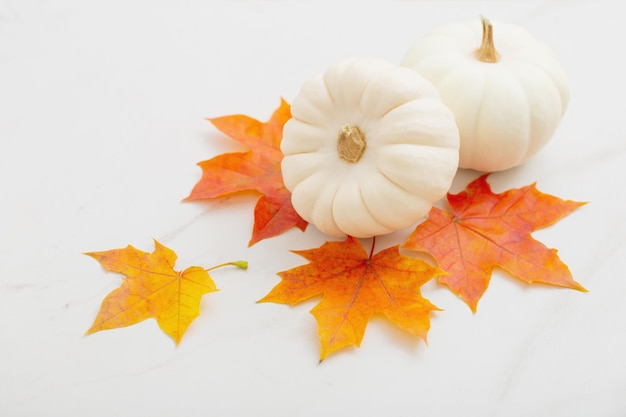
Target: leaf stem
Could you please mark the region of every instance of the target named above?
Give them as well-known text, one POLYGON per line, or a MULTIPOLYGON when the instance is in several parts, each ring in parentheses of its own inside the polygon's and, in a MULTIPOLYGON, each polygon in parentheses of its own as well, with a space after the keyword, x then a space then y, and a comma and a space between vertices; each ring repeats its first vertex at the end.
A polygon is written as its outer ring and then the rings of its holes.
POLYGON ((373 256, 376 242, 376 236, 373 236, 372 241, 371 250, 370 248, 369 258, 367 259, 371 260, 373 256))
POLYGON ((248 268, 248 261, 239 260, 237 261, 236 261, 224 263, 205 269, 207 272, 223 267, 230 266, 234 266, 245 270, 246 269, 248 268))

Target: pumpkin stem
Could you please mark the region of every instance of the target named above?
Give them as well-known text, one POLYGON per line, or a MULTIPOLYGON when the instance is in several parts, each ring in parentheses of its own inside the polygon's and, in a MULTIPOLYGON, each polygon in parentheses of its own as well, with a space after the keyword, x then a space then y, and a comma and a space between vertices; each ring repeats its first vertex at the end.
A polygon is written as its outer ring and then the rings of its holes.
POLYGON ((346 124, 341 127, 338 136, 338 153, 341 158, 351 163, 355 163, 359 161, 365 151, 366 145, 365 137, 358 127, 346 124))
POLYGON ((493 28, 491 22, 487 19, 481 15, 482 27, 482 42, 480 48, 476 52, 477 59, 483 62, 490 63, 495 63, 499 61, 499 55, 495 48, 493 38, 493 28))

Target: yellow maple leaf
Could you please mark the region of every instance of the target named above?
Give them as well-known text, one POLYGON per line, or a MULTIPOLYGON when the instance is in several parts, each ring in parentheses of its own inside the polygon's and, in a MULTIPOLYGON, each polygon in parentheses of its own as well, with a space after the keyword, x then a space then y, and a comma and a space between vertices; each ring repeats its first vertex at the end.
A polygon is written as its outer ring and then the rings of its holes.
MULTIPOLYGON (((162 330, 179 344, 185 332, 193 320, 199 316, 201 297, 205 294, 218 291, 207 270, 197 266, 190 267, 181 272, 174 270, 174 266, 177 256, 175 252, 155 241, 155 250, 151 253, 144 252, 129 245, 125 248, 98 252, 90 252, 85 254, 97 260, 106 270, 119 273, 126 276, 121 286, 107 295, 93 324, 86 334, 90 334, 103 330, 129 326, 150 318, 154 318, 162 330)), ((221 266, 230 265, 246 268, 247 262, 240 261, 214 266, 211 270, 221 266)))

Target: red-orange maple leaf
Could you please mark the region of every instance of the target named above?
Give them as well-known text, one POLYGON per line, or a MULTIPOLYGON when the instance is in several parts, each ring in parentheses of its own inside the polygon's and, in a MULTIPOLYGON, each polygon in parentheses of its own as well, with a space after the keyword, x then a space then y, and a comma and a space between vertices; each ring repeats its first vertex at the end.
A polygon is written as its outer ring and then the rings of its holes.
POLYGON ((463 299, 474 312, 480 299, 488 287, 493 268, 499 266, 514 276, 529 283, 539 282, 586 291, 580 284, 573 280, 570 270, 559 258, 555 249, 549 249, 529 235, 532 231, 551 225, 585 203, 566 201, 538 191, 534 184, 518 189, 509 190, 500 194, 494 194, 487 182, 487 175, 483 175, 469 184, 467 190, 455 195, 447 194, 450 212, 433 207, 426 220, 417 227, 404 244, 404 248, 429 253, 448 274, 438 279, 463 299))
POLYGON ((293 252, 306 258, 311 263, 278 273, 282 280, 259 302, 270 302, 294 305, 313 297, 323 295, 322 300, 311 311, 318 323, 318 331, 321 342, 321 361, 330 353, 351 345, 359 346, 370 318, 376 314, 381 314, 406 331, 425 339, 430 326, 430 312, 439 309, 421 296, 420 287, 427 281, 444 272, 421 260, 401 255, 397 246, 386 249, 374 255, 368 255, 358 240, 349 237, 343 242, 327 242, 318 248, 293 252))
POLYGON ((249 245, 270 237, 277 236, 293 226, 305 231, 307 224, 295 211, 291 203, 291 194, 284 186, 280 166, 283 156, 280 150, 283 126, 291 116, 290 106, 282 99, 281 104, 266 124, 244 115, 234 115, 208 119, 219 130, 247 147, 250 151, 223 154, 197 164, 202 168, 202 177, 185 200, 214 199, 245 191, 255 191, 262 194, 255 207, 253 232, 249 245))
MULTIPOLYGON (((155 250, 150 254, 129 246, 125 248, 85 254, 97 260, 106 270, 120 273, 126 276, 120 287, 111 292, 103 301, 99 313, 87 334, 103 330, 129 326, 153 317, 164 332, 170 336, 178 344, 192 321, 200 314, 200 300, 203 295, 218 290, 206 269, 196 266, 190 267, 181 272, 173 270, 177 255, 172 250, 155 241, 155 250)), ((244 269, 248 266, 244 260, 216 266, 210 270, 227 265, 233 265, 244 269)))

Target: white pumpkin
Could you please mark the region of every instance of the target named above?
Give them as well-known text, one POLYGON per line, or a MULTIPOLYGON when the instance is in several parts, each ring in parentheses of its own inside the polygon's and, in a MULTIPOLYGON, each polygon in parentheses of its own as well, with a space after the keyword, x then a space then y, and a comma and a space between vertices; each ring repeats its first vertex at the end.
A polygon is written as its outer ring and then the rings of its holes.
POLYGON ((414 70, 432 82, 438 90, 442 99, 451 109, 455 115, 461 138, 459 167, 489 172, 504 170, 524 163, 545 145, 553 135, 566 109, 569 99, 569 88, 564 72, 549 48, 517 25, 489 22, 485 18, 465 24, 452 24, 441 27, 416 42, 407 53, 401 64, 414 70))
POLYGON ((316 76, 306 82, 291 104, 292 117, 284 127, 281 149, 284 154, 282 173, 286 188, 291 191, 293 207, 303 218, 323 232, 333 236, 369 237, 384 234, 407 227, 428 213, 433 203, 443 197, 449 189, 458 165, 459 134, 452 113, 441 101, 434 86, 415 72, 379 59, 345 59, 330 67, 325 74, 316 76))

